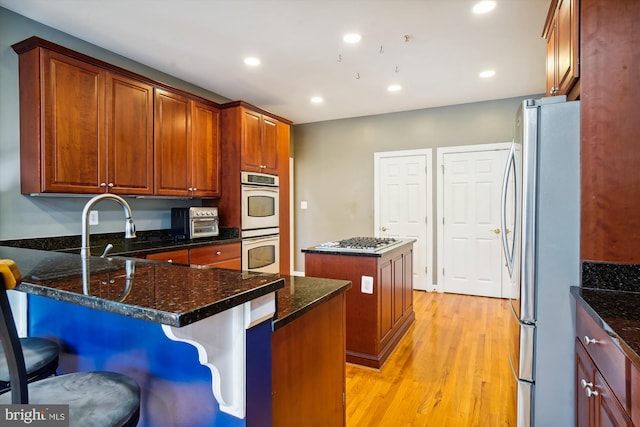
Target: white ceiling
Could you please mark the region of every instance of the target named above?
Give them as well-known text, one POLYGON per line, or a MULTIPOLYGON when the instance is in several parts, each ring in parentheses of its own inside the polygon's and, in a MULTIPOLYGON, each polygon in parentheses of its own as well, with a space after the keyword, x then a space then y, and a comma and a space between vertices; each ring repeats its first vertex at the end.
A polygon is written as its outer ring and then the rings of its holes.
POLYGON ((537 94, 545 91, 545 44, 541 34, 550 0, 498 0, 494 11, 483 16, 470 13, 476 0, 1 0, 0 6, 119 54, 234 100, 241 99, 298 123, 311 122, 537 94), (344 45, 342 35, 347 32, 360 32, 363 38, 358 45, 344 45), (243 58, 249 55, 260 57, 262 65, 252 69, 243 64, 243 58), (488 67, 497 71, 494 78, 481 80, 477 75, 488 67), (399 83, 404 87, 399 93, 388 93, 385 88, 391 83, 399 83), (321 105, 310 104, 310 97, 321 95, 325 101, 321 105))

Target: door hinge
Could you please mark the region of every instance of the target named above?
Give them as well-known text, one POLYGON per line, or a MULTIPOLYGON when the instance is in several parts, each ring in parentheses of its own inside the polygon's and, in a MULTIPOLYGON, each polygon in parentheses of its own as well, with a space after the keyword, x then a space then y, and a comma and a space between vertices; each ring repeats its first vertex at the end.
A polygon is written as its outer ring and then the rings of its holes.
POLYGON ((443 175, 445 170, 444 164, 441 165, 442 171, 443 175))
POLYGON ((443 267, 442 272, 443 277, 445 274, 445 270, 443 267))
POLYGON ((442 224, 445 224, 445 219, 443 216, 442 220, 442 224))
POLYGON ((342 404, 343 402, 343 406, 346 406, 346 393, 343 391, 342 395, 343 399, 342 404))
POLYGON ((425 273, 428 273, 428 270, 426 266, 425 269, 425 273))
POLYGON ((428 216, 425 216, 425 224, 428 224, 428 216))

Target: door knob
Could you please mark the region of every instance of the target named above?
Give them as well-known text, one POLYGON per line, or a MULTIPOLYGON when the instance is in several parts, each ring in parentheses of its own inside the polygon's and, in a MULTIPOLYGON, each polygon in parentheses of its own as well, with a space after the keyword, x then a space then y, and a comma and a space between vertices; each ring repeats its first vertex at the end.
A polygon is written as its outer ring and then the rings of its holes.
POLYGON ((387 227, 382 226, 380 229, 382 232, 386 232, 388 230, 387 227))
POLYGON ((496 234, 500 234, 501 230, 498 228, 497 228, 492 231, 496 234))
POLYGON ((507 234, 511 233, 511 230, 507 228, 506 231, 507 234))

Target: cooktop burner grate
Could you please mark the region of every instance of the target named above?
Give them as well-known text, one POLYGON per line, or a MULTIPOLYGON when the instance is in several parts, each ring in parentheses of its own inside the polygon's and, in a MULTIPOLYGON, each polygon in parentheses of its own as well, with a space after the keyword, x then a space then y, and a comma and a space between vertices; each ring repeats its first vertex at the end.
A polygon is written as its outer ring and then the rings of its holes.
POLYGON ((346 252, 375 252, 397 244, 399 240, 394 238, 382 237, 355 237, 335 242, 330 242, 322 243, 314 248, 318 250, 326 250, 346 252))

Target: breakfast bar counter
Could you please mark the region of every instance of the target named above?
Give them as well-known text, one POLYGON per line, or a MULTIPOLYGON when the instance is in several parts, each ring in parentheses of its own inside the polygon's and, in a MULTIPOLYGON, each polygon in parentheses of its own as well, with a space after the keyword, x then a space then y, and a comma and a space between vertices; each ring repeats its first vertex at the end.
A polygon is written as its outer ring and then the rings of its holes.
POLYGON ((59 373, 93 370, 107 370, 124 373, 136 379, 142 388, 141 426, 234 426, 265 425, 260 420, 271 419, 271 350, 272 318, 275 313, 276 291, 284 286, 284 279, 275 275, 191 266, 184 266, 131 258, 108 258, 92 257, 83 260, 80 255, 0 246, 0 258, 15 260, 24 278, 12 295, 26 297, 26 301, 14 305, 14 316, 27 322, 28 335, 49 337, 59 342, 61 349, 59 373))

